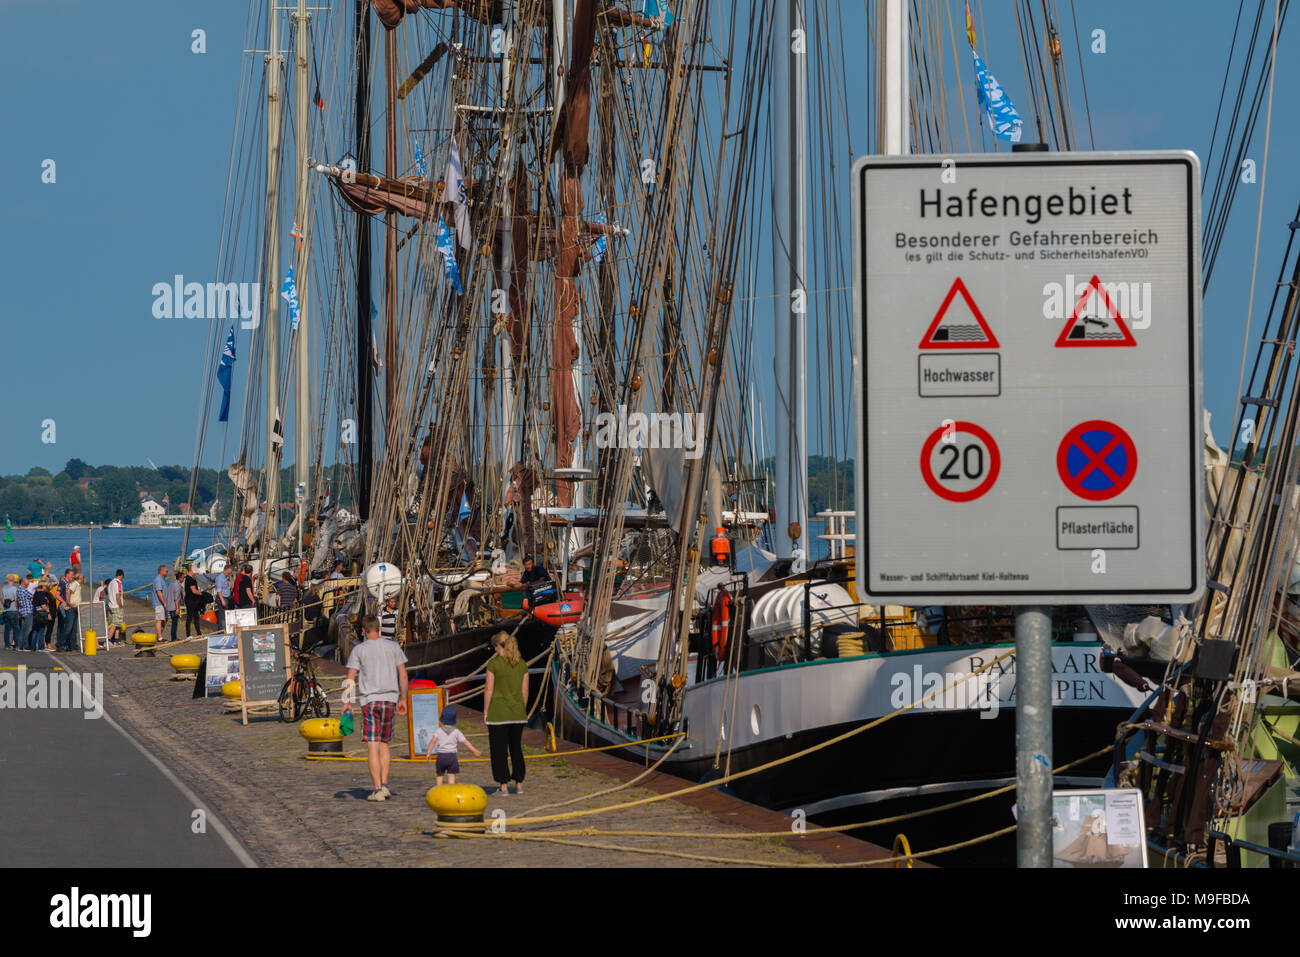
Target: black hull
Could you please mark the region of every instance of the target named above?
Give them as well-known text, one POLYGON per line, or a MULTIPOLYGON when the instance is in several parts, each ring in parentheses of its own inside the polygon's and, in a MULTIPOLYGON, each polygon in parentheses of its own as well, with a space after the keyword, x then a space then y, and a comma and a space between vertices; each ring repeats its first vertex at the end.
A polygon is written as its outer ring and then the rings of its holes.
MULTIPOLYGON (((786 809, 815 804, 837 796, 893 789, 1015 777, 1015 710, 1005 707, 990 721, 968 711, 905 714, 857 736, 774 769, 734 781, 727 788, 746 800, 769 808, 786 809)), ((1052 742, 1056 766, 1079 758, 1113 741, 1117 725, 1129 719, 1131 710, 1117 708, 1055 708, 1052 742)), ((853 729, 857 723, 813 729, 730 753, 730 771, 742 771, 813 746, 853 729)), ((666 771, 697 781, 714 771, 714 758, 712 754, 678 762, 665 762, 666 771)), ((1072 777, 1103 778, 1111 764, 1108 753, 1065 772, 1072 777)))
MULTIPOLYGON (((849 739, 773 769, 733 781, 724 789, 751 803, 781 811, 803 809, 808 819, 823 826, 864 822, 934 807, 1010 784, 1015 780, 1015 708, 1002 708, 995 719, 983 719, 971 711, 908 713, 849 739), (893 794, 891 789, 921 789, 893 794)), ((888 848, 898 833, 906 834, 914 850, 941 846, 1005 828, 1014 822, 1011 813, 1015 790, 952 810, 853 832, 857 837, 888 848)), ((737 750, 715 762, 713 754, 669 758, 659 768, 693 783, 752 768, 821 743, 853 729, 857 722, 829 727, 821 727, 737 750)), ((1053 712, 1053 764, 1059 767, 1113 742, 1117 726, 1131 717, 1130 708, 1056 708, 1053 712)), ((942 866, 1015 866, 1015 833, 934 861, 942 866)), ((1056 786, 1085 786, 1103 779, 1111 765, 1108 752, 1062 772, 1056 786)), ((585 741, 590 746, 610 745, 626 740, 593 722, 586 728, 585 741)), ((568 740, 584 743, 582 720, 566 709, 563 726, 568 740)), ((612 751, 639 764, 646 760, 638 747, 612 751)), ((662 751, 651 752, 652 763, 662 751)))

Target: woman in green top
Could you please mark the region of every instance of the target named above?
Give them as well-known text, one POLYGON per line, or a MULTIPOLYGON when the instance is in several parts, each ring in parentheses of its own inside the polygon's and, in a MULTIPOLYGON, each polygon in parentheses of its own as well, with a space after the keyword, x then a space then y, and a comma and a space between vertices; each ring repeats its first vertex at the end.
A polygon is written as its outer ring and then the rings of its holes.
POLYGON ((496 655, 489 661, 486 674, 485 709, 493 776, 499 786, 496 795, 508 795, 510 782, 516 783, 515 793, 522 793, 522 785, 525 775, 525 764, 522 751, 522 734, 526 720, 526 704, 528 693, 528 670, 514 637, 504 632, 499 632, 490 639, 496 655))

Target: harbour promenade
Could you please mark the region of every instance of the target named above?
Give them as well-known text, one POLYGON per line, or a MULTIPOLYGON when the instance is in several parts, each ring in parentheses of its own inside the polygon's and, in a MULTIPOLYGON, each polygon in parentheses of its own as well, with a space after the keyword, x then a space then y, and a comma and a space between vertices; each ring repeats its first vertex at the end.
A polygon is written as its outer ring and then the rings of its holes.
MULTIPOLYGON (((524 734, 528 771, 524 794, 488 798, 488 823, 498 809, 505 811, 505 834, 481 836, 435 836, 436 819, 424 796, 435 780, 431 763, 394 761, 390 781, 393 798, 381 803, 365 801, 369 788, 365 761, 309 761, 299 727, 269 716, 244 724, 219 698, 192 698, 193 682, 175 680, 168 659, 173 651, 202 652, 198 641, 159 648, 157 658, 136 657, 120 647, 97 655, 20 655, 30 667, 53 665, 102 676, 107 714, 160 761, 233 832, 252 863, 270 867, 413 866, 532 866, 643 867, 720 866, 834 867, 887 858, 889 852, 842 833, 820 833, 812 826, 797 834, 790 818, 709 789, 616 811, 510 829, 511 818, 582 811, 680 791, 690 783, 603 753, 549 754, 542 731, 524 734), (616 831, 652 832, 664 836, 620 835, 616 831)), ((36 788, 23 799, 38 807, 46 792, 61 793, 70 804, 66 819, 77 816, 74 808, 110 805, 111 818, 157 821, 158 801, 181 794, 175 786, 155 782, 146 789, 98 796, 76 782, 65 767, 94 745, 80 725, 104 725, 79 716, 34 712, 25 718, 50 754, 22 771, 36 788)), ((175 824, 136 835, 186 854, 195 844, 187 830, 174 835, 175 824)), ((488 764, 463 752, 460 782, 493 787, 488 764)), ((461 705, 459 726, 486 755, 486 733, 481 714, 461 705)), ((394 759, 408 755, 406 723, 398 718, 393 744, 394 759)), ((347 754, 360 755, 364 748, 356 732, 343 742, 347 754)), ((194 858, 194 865, 230 863, 194 858)), ((73 856, 49 863, 83 863, 73 856)), ((560 751, 578 748, 560 741, 560 751)))

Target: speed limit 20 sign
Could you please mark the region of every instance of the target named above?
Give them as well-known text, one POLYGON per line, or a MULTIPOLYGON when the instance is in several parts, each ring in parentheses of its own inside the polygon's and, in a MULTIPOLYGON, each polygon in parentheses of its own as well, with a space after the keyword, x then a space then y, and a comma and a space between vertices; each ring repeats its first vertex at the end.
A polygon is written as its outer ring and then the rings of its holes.
POLYGON ((1198 161, 1186 152, 864 157, 854 167, 857 454, 857 588, 871 601, 910 604, 1034 603, 1192 601, 1204 588, 1202 522, 1198 161))

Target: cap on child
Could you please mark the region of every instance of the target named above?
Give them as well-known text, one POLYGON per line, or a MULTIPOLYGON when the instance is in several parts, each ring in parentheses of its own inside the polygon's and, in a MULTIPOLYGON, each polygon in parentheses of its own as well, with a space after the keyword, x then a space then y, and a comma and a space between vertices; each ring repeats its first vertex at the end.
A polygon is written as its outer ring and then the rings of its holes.
POLYGON ((451 705, 447 705, 442 711, 440 717, 440 723, 446 725, 455 725, 457 713, 455 707, 451 705))

